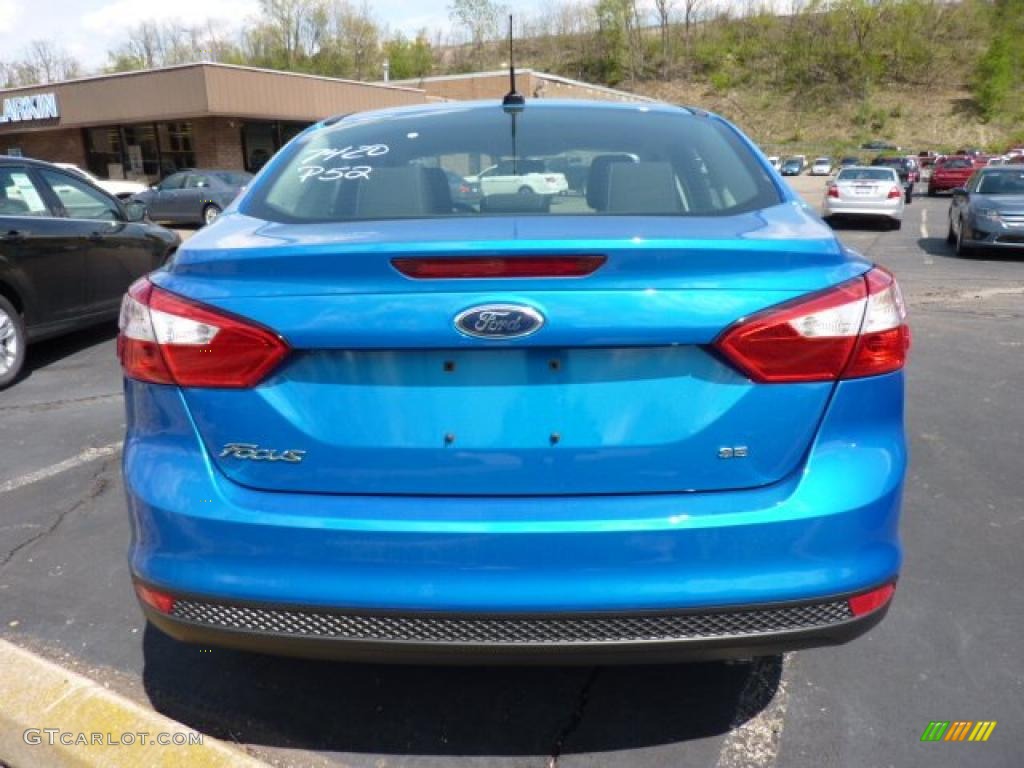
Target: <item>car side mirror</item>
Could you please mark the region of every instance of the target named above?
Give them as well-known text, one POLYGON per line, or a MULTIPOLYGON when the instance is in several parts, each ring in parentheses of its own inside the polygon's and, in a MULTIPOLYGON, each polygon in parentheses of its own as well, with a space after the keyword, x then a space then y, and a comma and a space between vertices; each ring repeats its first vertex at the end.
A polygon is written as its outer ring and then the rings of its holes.
POLYGON ((137 201, 128 201, 123 205, 126 222, 140 222, 145 220, 147 211, 147 207, 144 203, 137 201))

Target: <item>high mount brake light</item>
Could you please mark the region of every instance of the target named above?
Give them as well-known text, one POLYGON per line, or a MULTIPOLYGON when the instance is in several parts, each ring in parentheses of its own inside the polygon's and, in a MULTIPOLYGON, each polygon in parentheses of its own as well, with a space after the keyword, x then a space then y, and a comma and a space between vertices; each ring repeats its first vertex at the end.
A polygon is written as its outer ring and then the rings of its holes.
POLYGON ((126 376, 143 381, 188 387, 245 388, 255 386, 289 353, 289 347, 279 336, 259 325, 165 291, 143 277, 131 286, 122 303, 119 325, 118 355, 126 376))
POLYGON ((754 381, 765 383, 828 381, 877 375, 903 368, 910 341, 904 302, 897 283, 888 271, 876 267, 866 274, 825 290, 761 312, 740 321, 723 333, 714 344, 721 354, 754 381))
POLYGON ((445 258, 397 258, 392 260, 392 264, 401 274, 418 279, 517 278, 566 277, 582 277, 591 274, 605 263, 606 256, 523 256, 519 257, 467 257, 445 258))

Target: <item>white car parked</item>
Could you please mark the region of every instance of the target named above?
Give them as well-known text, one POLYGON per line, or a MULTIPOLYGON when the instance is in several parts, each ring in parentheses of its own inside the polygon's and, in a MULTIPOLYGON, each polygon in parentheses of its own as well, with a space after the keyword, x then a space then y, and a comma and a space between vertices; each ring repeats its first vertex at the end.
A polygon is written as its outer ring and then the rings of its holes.
POLYGON ((772 167, 777 171, 781 171, 782 162, 779 156, 769 156, 768 160, 772 167))
POLYGON ((117 198, 126 199, 149 188, 148 185, 139 182, 127 180, 116 180, 99 179, 89 172, 69 163, 55 163, 57 166, 80 176, 117 198))
POLYGON ((484 170, 477 176, 466 177, 467 181, 472 183, 479 182, 481 191, 484 196, 500 194, 525 194, 554 195, 566 192, 569 188, 568 182, 564 174, 546 171, 542 161, 525 159, 514 162, 510 160, 501 162, 484 170))
POLYGON ((834 181, 828 184, 822 208, 822 216, 827 219, 841 217, 881 219, 888 222, 895 230, 901 227, 905 201, 902 183, 895 169, 885 166, 851 166, 840 170, 834 181))
POLYGON ((831 159, 827 157, 818 157, 813 163, 810 171, 810 175, 815 176, 822 175, 826 176, 831 175, 833 168, 831 159))

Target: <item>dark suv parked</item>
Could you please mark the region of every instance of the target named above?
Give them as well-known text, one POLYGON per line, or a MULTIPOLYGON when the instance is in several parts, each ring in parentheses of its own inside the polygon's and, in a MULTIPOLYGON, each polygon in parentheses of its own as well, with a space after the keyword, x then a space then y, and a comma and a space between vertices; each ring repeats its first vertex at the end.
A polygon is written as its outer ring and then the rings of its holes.
POLYGON ((905 192, 905 199, 907 204, 912 203, 914 182, 916 181, 917 171, 917 167, 915 162, 909 158, 898 156, 878 156, 872 162, 872 166, 881 166, 890 167, 896 170, 905 192))

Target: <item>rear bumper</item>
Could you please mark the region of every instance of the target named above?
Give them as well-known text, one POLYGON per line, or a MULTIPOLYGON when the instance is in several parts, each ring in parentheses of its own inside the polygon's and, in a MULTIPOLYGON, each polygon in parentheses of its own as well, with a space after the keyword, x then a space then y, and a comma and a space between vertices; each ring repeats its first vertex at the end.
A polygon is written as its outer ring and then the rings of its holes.
MULTIPOLYGON (((839 384, 804 464, 792 475, 774 485, 733 492, 553 497, 464 497, 338 496, 254 491, 227 480, 209 461, 177 388, 126 382, 129 429, 124 450, 124 477, 133 532, 129 563, 136 578, 161 590, 218 603, 299 606, 305 610, 362 613, 559 616, 591 613, 712 612, 778 603, 821 602, 894 580, 901 562, 898 523, 906 458, 902 421, 903 375, 899 373, 839 384)), ((843 641, 871 623, 856 619, 852 625, 773 630, 765 637, 735 636, 681 640, 669 652, 751 653, 843 641)), ((241 645, 237 632, 155 616, 154 623, 182 639, 241 645)), ((265 647, 279 650, 297 640, 270 637, 265 647)), ((299 646, 320 647, 327 639, 300 639, 299 646)))
POLYGON ((141 603, 149 621, 178 641, 290 656, 396 663, 486 664, 553 663, 564 664, 655 663, 760 656, 848 642, 878 624, 887 612, 889 603, 866 615, 854 617, 843 599, 749 606, 694 612, 657 612, 511 615, 355 613, 253 603, 215 603, 203 598, 179 600, 169 616, 141 603))
POLYGON ((849 216, 880 217, 898 220, 902 218, 904 207, 903 198, 892 202, 885 202, 867 203, 860 201, 835 200, 834 198, 826 198, 823 208, 823 216, 849 216))

